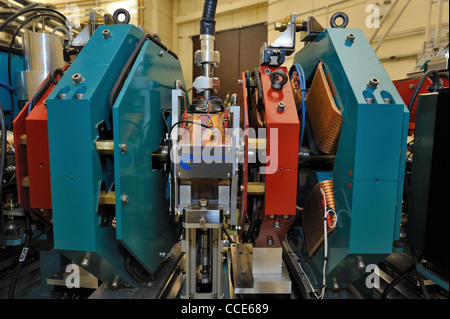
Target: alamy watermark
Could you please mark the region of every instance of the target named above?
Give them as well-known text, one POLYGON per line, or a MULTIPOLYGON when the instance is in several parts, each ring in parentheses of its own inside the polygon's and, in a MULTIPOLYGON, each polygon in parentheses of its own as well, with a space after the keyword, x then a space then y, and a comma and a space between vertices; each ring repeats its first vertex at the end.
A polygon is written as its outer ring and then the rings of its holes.
POLYGON ((380 288, 380 271, 379 267, 375 264, 368 264, 365 269, 366 273, 369 273, 366 278, 365 283, 366 287, 370 289, 376 288, 376 289, 380 288))
POLYGON ((366 17, 365 23, 366 27, 370 29, 375 28, 380 28, 380 7, 376 4, 367 4, 365 12, 370 14, 366 17))

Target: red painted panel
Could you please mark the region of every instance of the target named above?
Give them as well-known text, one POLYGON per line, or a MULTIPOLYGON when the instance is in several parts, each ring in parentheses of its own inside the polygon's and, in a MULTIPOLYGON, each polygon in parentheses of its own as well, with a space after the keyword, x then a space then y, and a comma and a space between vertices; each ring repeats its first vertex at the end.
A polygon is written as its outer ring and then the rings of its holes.
MULTIPOLYGON (((267 70, 273 71, 278 68, 260 67, 261 79, 264 93, 265 115, 265 119, 267 134, 267 155, 269 160, 267 167, 265 191, 265 215, 295 215, 296 210, 298 159, 299 138, 300 124, 298 119, 297 110, 291 86, 289 82, 279 91, 272 89, 270 77, 267 70), (279 102, 285 102, 285 110, 280 112, 277 108, 279 102)), ((286 67, 279 68, 287 74, 286 67)))

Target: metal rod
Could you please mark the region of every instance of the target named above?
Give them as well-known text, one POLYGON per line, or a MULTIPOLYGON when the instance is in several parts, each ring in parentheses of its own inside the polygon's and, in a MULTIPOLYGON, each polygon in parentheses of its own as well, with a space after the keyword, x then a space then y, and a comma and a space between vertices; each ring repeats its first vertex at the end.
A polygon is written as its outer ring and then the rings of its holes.
POLYGON ((440 37, 441 29, 442 11, 443 2, 444 1, 440 0, 438 1, 437 18, 437 19, 435 27, 435 35, 433 48, 438 49, 440 46, 440 37))
POLYGON ((375 38, 389 16, 391 12, 398 3, 398 0, 394 0, 389 7, 386 13, 383 17, 380 22, 379 28, 375 28, 375 30, 369 40, 370 45, 371 44, 375 38))
POLYGON ((425 41, 427 44, 430 40, 431 36, 431 18, 432 6, 433 0, 428 0, 428 7, 427 18, 427 22, 425 32, 425 41))
POLYGON ((411 0, 406 0, 406 1, 403 6, 394 18, 393 20, 384 34, 378 43, 375 49, 373 50, 376 52, 384 41, 384 40, 391 30, 398 20, 405 10, 406 8, 409 4, 411 0))

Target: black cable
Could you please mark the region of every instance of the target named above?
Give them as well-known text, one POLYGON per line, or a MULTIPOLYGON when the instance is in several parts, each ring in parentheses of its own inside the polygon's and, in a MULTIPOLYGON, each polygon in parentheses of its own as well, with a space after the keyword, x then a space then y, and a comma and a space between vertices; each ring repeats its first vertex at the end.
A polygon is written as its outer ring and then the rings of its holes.
POLYGON ((411 113, 412 108, 419 93, 424 83, 428 77, 433 76, 433 84, 435 87, 440 86, 440 77, 439 73, 435 70, 431 70, 422 75, 422 76, 419 81, 408 104, 408 109, 411 113))
POLYGON ((206 34, 214 36, 215 34, 215 16, 217 4, 217 0, 205 0, 204 4, 202 17, 200 21, 200 34, 206 34))
POLYGON ((406 277, 417 268, 415 264, 413 264, 398 277, 389 284, 383 292, 381 298, 382 299, 386 299, 391 290, 406 277))
POLYGON ((35 106, 45 93, 47 91, 51 84, 55 84, 59 81, 56 80, 56 76, 59 75, 63 75, 64 71, 60 68, 56 68, 51 71, 49 75, 45 80, 44 82, 38 89, 29 102, 31 106, 35 106))
POLYGON ((28 211, 25 211, 25 220, 26 224, 25 237, 26 235, 25 241, 15 272, 9 288, 8 299, 14 299, 15 290, 20 273, 21 270, 26 259, 27 254, 30 247, 30 244, 32 233, 30 222, 30 218, 29 213, 28 211))
POLYGON ((67 22, 69 21, 65 15, 64 15, 60 12, 56 10, 44 7, 39 7, 35 8, 26 8, 14 14, 4 21, 0 26, 0 31, 8 24, 15 19, 20 16, 26 13, 36 11, 46 11, 54 13, 58 15, 64 20, 64 23, 67 27, 67 22))
POLYGON ((421 275, 417 270, 418 260, 417 260, 415 255, 414 250, 411 246, 410 248, 411 254, 413 261, 416 266, 415 268, 416 270, 416 275, 420 285, 425 298, 426 299, 430 299, 430 295, 429 294, 426 286, 421 275))
POLYGON ((230 243, 230 244, 234 243, 234 242, 228 233, 223 224, 222 225, 222 231, 224 232, 228 239, 230 243))

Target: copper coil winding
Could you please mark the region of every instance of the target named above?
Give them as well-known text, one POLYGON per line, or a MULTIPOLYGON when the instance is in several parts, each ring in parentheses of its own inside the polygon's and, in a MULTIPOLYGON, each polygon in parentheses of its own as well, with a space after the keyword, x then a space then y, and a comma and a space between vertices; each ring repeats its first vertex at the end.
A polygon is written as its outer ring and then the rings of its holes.
MULTIPOLYGON (((304 208, 302 212, 302 221, 306 244, 310 258, 323 243, 324 239, 324 208, 322 204, 322 194, 320 190, 321 188, 324 192, 328 209, 335 211, 335 205, 333 184, 333 180, 326 180, 316 184, 313 190, 307 200, 304 208)), ((336 227, 334 224, 336 223, 336 214, 331 214, 331 221, 332 227, 328 227, 328 234, 332 232, 336 227)))
POLYGON ((337 107, 323 69, 323 65, 321 61, 317 68, 306 103, 310 122, 318 148, 324 153, 329 154, 335 154, 337 149, 338 144, 343 121, 341 112, 337 107))

